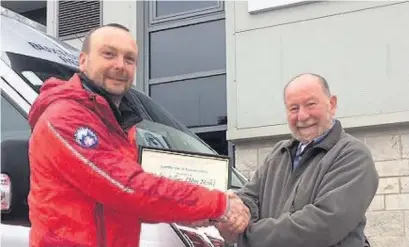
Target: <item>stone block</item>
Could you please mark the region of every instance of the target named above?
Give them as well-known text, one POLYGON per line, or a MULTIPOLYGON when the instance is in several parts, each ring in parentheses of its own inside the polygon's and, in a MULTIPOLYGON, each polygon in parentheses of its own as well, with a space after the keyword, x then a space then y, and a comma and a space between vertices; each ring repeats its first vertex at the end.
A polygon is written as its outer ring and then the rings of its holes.
POLYGON ((401 176, 409 176, 409 161, 408 159, 405 159, 401 160, 383 161, 375 162, 376 169, 378 172, 380 177, 401 176))
POLYGON ((370 205, 368 209, 368 211, 380 211, 385 209, 385 204, 384 195, 375 195, 375 196, 370 205))
POLYGON ((256 148, 243 148, 237 147, 236 151, 235 164, 238 170, 243 171, 253 171, 257 167, 258 157, 258 149, 256 148))
POLYGON ((252 178, 251 177, 251 175, 252 171, 246 170, 239 170, 242 175, 243 175, 248 179, 252 178))
POLYGON ((409 176, 407 177, 401 177, 400 180, 401 193, 409 193, 409 176))
POLYGON ((377 192, 377 194, 395 194, 400 192, 399 179, 400 178, 397 177, 393 178, 380 178, 379 180, 379 184, 377 192))
POLYGON ((248 177, 250 181, 252 179, 255 173, 255 171, 250 171, 249 173, 249 177, 248 177))
POLYGON ((402 140, 402 157, 404 158, 408 158, 409 160, 409 134, 405 134, 401 136, 402 140))
POLYGON ((409 194, 399 194, 395 195, 385 195, 385 202, 386 210, 409 210, 409 194))
POLYGON ((350 134, 364 143, 366 143, 366 137, 368 133, 368 131, 356 130, 351 130, 347 129, 346 132, 350 134))
POLYGON ((405 214, 405 232, 407 237, 409 238, 409 211, 406 211, 405 214))
POLYGON ((272 149, 272 145, 271 147, 266 147, 258 149, 258 166, 261 166, 264 162, 267 156, 271 153, 272 149))
POLYGON ((369 212, 366 214, 367 218, 367 224, 365 229, 365 233, 368 237, 385 236, 405 236, 405 230, 404 213, 403 211, 393 212, 381 211, 383 212, 369 212))
POLYGON ((400 135, 385 135, 381 136, 372 136, 366 137, 366 142, 372 153, 374 160, 377 161, 390 160, 401 159, 400 135))
POLYGON ((372 237, 368 238, 369 241, 371 245, 371 247, 408 247, 409 239, 409 237, 401 236, 403 237, 389 237, 380 236, 376 237, 372 237))

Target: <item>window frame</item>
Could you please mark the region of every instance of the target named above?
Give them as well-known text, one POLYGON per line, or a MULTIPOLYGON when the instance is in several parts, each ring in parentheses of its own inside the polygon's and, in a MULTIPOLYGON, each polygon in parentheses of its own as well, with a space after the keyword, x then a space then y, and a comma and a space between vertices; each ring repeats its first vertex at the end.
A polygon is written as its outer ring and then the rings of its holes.
MULTIPOLYGON (((20 104, 22 104, 28 107, 30 107, 26 101, 24 100, 19 96, 15 95, 11 96, 8 89, 4 90, 6 88, 2 86, 0 95, 11 105, 12 105, 14 109, 16 109, 17 112, 21 114, 23 118, 27 120, 28 118, 28 111, 26 111, 25 107, 20 104), (17 100, 14 98, 18 97, 17 100)), ((2 81, 4 81, 3 77, 2 79, 1 77, 2 81)))
MULTIPOLYGON (((150 92, 151 91, 151 87, 170 83, 177 83, 179 82, 186 83, 186 85, 192 83, 190 82, 185 82, 185 80, 196 80, 206 78, 222 76, 226 76, 226 73, 222 72, 219 73, 214 75, 209 75, 184 79, 185 75, 176 76, 173 78, 180 78, 176 80, 167 81, 168 78, 159 78, 166 80, 163 82, 150 83, 148 86, 150 92)), ((209 132, 222 131, 226 131, 227 129, 227 124, 222 123, 224 124, 207 125, 195 126, 189 126, 185 124, 189 130, 196 134, 199 133, 209 132)), ((200 73, 191 73, 195 75, 200 73)), ((178 116, 174 113, 171 114, 176 116, 178 116)), ((162 101, 161 105, 165 105, 162 101)), ((177 117, 177 119, 181 119, 183 118, 177 117)), ((152 97, 151 93, 149 97, 152 97)), ((226 109, 226 115, 227 113, 227 107, 226 109)), ((158 100, 159 103, 161 101, 159 100, 158 100)))
POLYGON ((150 96, 150 91, 149 87, 151 84, 162 83, 191 79, 214 76, 225 74, 227 69, 198 72, 187 74, 168 77, 164 77, 152 79, 149 78, 150 60, 149 61, 150 39, 150 33, 157 31, 186 26, 225 19, 224 6, 224 2, 219 0, 220 9, 213 9, 204 15, 198 12, 194 15, 183 17, 186 19, 179 18, 175 18, 165 21, 152 23, 151 20, 152 14, 150 10, 156 1, 137 1, 137 11, 136 15, 138 18, 137 24, 139 24, 137 28, 137 40, 141 48, 139 60, 144 62, 138 64, 138 68, 137 79, 143 83, 139 87, 150 96))
POLYGON ((150 79, 150 56, 149 52, 150 48, 150 33, 174 28, 182 28, 189 25, 198 24, 221 20, 225 20, 224 14, 222 15, 218 15, 207 17, 203 19, 200 19, 183 21, 177 24, 173 23, 163 25, 156 27, 150 27, 145 25, 142 41, 143 51, 143 58, 142 56, 143 64, 143 81, 147 84, 143 86, 145 91, 150 96, 150 85, 154 84, 171 83, 171 82, 208 77, 216 76, 226 74, 226 69, 222 69, 203 71, 191 73, 180 75, 156 78, 150 79))
POLYGON ((157 1, 149 1, 147 12, 148 14, 149 12, 149 24, 152 25, 160 24, 166 22, 175 21, 183 19, 187 19, 195 17, 204 15, 213 14, 217 12, 223 12, 225 7, 224 6, 224 2, 219 0, 215 6, 205 8, 197 9, 191 11, 187 11, 176 13, 160 16, 157 15, 157 7, 156 5, 157 1))
MULTIPOLYGON (((16 114, 20 114, 21 118, 25 120, 25 124, 27 125, 27 133, 28 131, 27 139, 29 139, 31 135, 31 130, 30 126, 28 122, 28 115, 21 105, 19 105, 17 101, 10 95, 7 92, 3 91, 3 87, 2 86, 1 97, 5 99, 4 100, 8 102, 13 109, 15 110, 16 114)), ((2 129, 0 134, 1 136, 1 141, 3 141, 3 132, 2 129)), ((16 137, 16 136, 11 137, 11 139, 17 138, 16 137)), ((11 118, 8 117, 4 119, 8 119, 6 121, 11 118)))
MULTIPOLYGON (((11 88, 23 99, 30 105, 33 104, 38 95, 37 94, 34 89, 27 84, 8 64, 1 59, 0 62, 0 72, 1 76, 4 81, 5 85, 6 84, 11 88)), ((2 57, 6 55, 1 54, 3 55, 2 57)))

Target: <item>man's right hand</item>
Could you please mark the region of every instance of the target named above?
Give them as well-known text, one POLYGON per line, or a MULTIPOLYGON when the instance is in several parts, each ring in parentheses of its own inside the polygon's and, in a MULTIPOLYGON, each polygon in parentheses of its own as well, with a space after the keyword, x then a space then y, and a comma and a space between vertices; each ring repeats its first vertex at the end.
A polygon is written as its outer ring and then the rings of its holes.
POLYGON ((247 227, 249 223, 250 219, 250 214, 249 210, 243 203, 239 197, 232 191, 227 191, 228 201, 229 204, 226 212, 221 219, 221 221, 215 225, 230 232, 235 233, 242 233, 247 227))
POLYGON ((233 234, 242 233, 246 229, 249 223, 250 218, 250 214, 249 210, 243 203, 239 197, 231 191, 226 192, 227 200, 227 206, 226 210, 224 214, 220 219, 214 220, 204 220, 193 222, 178 222, 178 224, 190 227, 206 227, 212 225, 216 226, 219 230, 219 231, 223 230, 223 232, 227 233, 235 233, 233 234))

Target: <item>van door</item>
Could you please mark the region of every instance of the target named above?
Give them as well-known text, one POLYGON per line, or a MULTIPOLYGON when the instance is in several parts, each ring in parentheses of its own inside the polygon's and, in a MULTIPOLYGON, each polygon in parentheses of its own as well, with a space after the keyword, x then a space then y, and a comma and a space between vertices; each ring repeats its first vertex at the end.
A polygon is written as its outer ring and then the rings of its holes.
POLYGON ((29 105, 10 85, 10 83, 1 75, 1 158, 1 200, 2 224, 28 226, 30 225, 27 212, 27 197, 29 189, 29 176, 28 153, 28 140, 31 134, 30 127, 27 120, 27 116, 29 105))

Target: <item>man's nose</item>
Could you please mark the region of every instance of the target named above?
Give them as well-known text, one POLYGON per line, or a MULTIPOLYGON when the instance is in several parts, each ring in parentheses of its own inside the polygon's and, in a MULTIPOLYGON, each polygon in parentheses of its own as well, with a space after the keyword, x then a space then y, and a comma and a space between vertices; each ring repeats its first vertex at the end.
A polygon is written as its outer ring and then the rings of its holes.
POLYGON ((118 57, 116 60, 115 67, 118 69, 123 69, 125 66, 125 58, 123 57, 118 57))
POLYGON ((307 111, 304 107, 300 107, 298 114, 298 120, 300 121, 304 121, 308 119, 309 118, 309 114, 308 109, 307 111))

